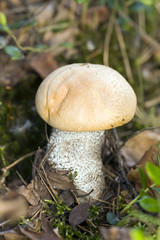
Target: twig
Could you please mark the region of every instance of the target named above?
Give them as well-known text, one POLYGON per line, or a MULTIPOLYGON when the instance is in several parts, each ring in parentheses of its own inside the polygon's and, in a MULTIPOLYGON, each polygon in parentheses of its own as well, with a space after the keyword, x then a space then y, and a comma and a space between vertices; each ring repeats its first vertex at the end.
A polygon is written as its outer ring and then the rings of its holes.
POLYGON ((10 222, 11 222, 11 219, 7 219, 9 220, 6 220, 0 223, 0 227, 4 226, 5 225, 10 222))
POLYGON ((80 205, 80 202, 75 192, 76 191, 71 190, 70 191, 74 197, 78 205, 80 205))
POLYGON ((53 193, 52 196, 55 202, 57 203, 57 201, 55 197, 55 195, 57 195, 56 191, 54 190, 48 178, 45 170, 43 166, 42 165, 42 170, 45 177, 46 181, 52 192, 53 193))
POLYGON ((45 121, 45 134, 47 142, 49 142, 49 139, 47 131, 47 123, 45 121))
POLYGON ((27 184, 25 180, 23 178, 17 170, 16 172, 17 174, 20 179, 25 186, 27 186, 27 184))
POLYGON ((49 154, 53 151, 54 145, 52 145, 45 155, 40 164, 40 169, 42 169, 45 179, 53 194, 52 195, 53 198, 56 203, 57 203, 57 201, 55 197, 56 193, 51 184, 49 180, 45 171, 44 166, 45 163, 48 158, 49 154))
POLYGON ((19 163, 25 159, 29 157, 30 157, 35 154, 36 151, 32 151, 34 152, 29 153, 18 159, 11 164, 4 168, 2 168, 2 171, 5 172, 19 163))
MULTIPOLYGON (((46 188, 53 199, 57 204, 57 201, 54 194, 50 189, 44 180, 42 174, 39 170, 40 169, 38 169, 34 166, 35 167, 42 182, 46 188)), ((51 189, 52 189, 52 188, 51 187, 51 189)))
POLYGON ((46 153, 40 164, 40 168, 41 170, 43 165, 44 165, 48 158, 49 154, 53 151, 54 145, 52 145, 46 153))
POLYGON ((133 84, 134 82, 133 76, 132 73, 130 64, 127 53, 124 40, 120 27, 117 21, 115 21, 115 28, 117 36, 117 37, 119 44, 120 48, 124 63, 126 72, 129 82, 133 84))

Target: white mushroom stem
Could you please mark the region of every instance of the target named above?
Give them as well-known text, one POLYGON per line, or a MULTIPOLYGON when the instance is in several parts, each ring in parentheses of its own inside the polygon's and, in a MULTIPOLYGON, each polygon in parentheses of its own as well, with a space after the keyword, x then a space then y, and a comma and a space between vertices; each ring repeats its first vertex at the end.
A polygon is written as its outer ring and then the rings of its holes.
POLYGON ((100 198, 104 189, 105 184, 104 179, 102 168, 102 164, 101 153, 104 131, 94 132, 73 132, 61 131, 56 129, 51 132, 50 141, 47 147, 51 147, 51 145, 54 145, 54 149, 49 156, 48 160, 53 164, 55 164, 55 168, 58 170, 69 170, 73 173, 76 172, 77 174, 74 180, 75 188, 80 190, 86 193, 91 193, 90 195, 92 199, 100 198))

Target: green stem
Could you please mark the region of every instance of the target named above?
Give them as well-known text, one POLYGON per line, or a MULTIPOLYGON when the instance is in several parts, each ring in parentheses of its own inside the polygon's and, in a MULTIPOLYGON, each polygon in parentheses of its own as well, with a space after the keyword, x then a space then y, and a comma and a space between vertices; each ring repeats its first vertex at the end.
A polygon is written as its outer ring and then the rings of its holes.
MULTIPOLYGON (((124 214, 134 203, 136 203, 141 196, 141 194, 139 194, 136 198, 131 201, 120 213, 120 214, 124 214)), ((155 183, 153 184, 152 185, 143 191, 146 193, 151 189, 149 188, 152 188, 156 186, 156 184, 155 183)))
POLYGON ((24 51, 39 52, 49 52, 55 49, 56 47, 57 49, 57 45, 54 45, 51 47, 43 49, 41 48, 35 48, 28 46, 25 47, 21 46, 16 37, 11 30, 7 28, 6 31, 14 41, 16 45, 20 50, 24 51))

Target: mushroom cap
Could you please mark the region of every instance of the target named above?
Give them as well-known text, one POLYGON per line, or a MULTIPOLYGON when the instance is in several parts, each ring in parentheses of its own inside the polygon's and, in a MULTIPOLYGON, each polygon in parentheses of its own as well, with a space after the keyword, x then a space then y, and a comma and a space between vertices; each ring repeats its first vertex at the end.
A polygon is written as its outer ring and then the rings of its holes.
POLYGON ((123 77, 121 74, 109 67, 101 65, 88 63, 84 64, 73 64, 61 67, 50 74, 40 85, 37 91, 35 101, 37 110, 42 119, 55 128, 65 131, 72 131, 76 132, 89 131, 99 131, 114 128, 122 125, 128 122, 133 118, 136 108, 136 96, 132 88, 129 84, 123 77))

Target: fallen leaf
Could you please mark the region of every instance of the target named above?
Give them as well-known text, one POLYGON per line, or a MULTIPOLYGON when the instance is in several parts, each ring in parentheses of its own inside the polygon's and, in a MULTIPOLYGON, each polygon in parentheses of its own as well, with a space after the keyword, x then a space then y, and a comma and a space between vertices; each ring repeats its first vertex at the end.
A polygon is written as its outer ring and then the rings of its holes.
POLYGON ((57 63, 53 56, 53 54, 49 53, 42 53, 40 54, 39 54, 32 58, 30 62, 30 66, 43 78, 45 78, 53 71, 58 67, 57 63))
POLYGON ((91 26, 95 25, 96 28, 97 26, 98 25, 104 23, 109 17, 109 12, 107 7, 103 5, 99 6, 93 6, 89 8, 88 8, 86 16, 87 16, 86 19, 86 23, 90 25, 91 26), (94 23, 96 24, 93 24, 94 23))
POLYGON ((33 216, 39 211, 42 209, 42 204, 37 204, 39 205, 31 206, 30 206, 27 212, 27 218, 31 218, 33 216))
POLYGON ((22 233, 26 236, 30 238, 32 240, 59 240, 63 239, 58 236, 57 235, 51 227, 47 219, 45 219, 43 223, 42 227, 44 231, 44 232, 39 233, 31 231, 31 230, 23 228, 19 226, 19 228, 21 232, 22 233))
MULTIPOLYGON (((159 150, 158 152, 158 147, 156 144, 155 146, 151 146, 148 151, 145 152, 145 153, 138 163, 133 167, 129 170, 128 175, 128 179, 136 184, 141 185, 141 184, 138 168, 141 167, 146 174, 145 166, 147 162, 150 162, 156 165, 158 164, 157 158, 159 150)), ((150 186, 152 183, 152 181, 147 176, 147 186, 150 186)))
POLYGON ((36 21, 40 23, 41 24, 42 24, 50 20, 52 20, 50 19, 54 17, 53 16, 56 10, 55 6, 55 2, 54 1, 50 1, 41 5, 40 6, 37 10, 37 8, 33 10, 33 13, 35 16, 36 21))
POLYGON ((64 190, 74 189, 74 186, 70 179, 69 180, 68 176, 64 175, 62 175, 59 173, 58 172, 58 171, 47 170, 47 172, 46 170, 47 176, 53 188, 57 189, 64 190))
POLYGON ((104 227, 100 227, 99 230, 104 240, 117 240, 121 239, 126 240, 131 240, 129 232, 129 229, 125 228, 119 228, 114 226, 112 227, 111 227, 108 229, 104 227))
POLYGON ((17 191, 19 194, 23 195, 32 206, 38 205, 38 204, 41 198, 42 200, 47 199, 51 199, 50 195, 48 191, 44 185, 38 177, 35 177, 34 180, 33 180, 26 186, 23 185, 18 188, 17 191))
POLYGON ((36 190, 30 187, 31 184, 30 184, 27 186, 23 185, 18 188, 17 191, 19 194, 23 195, 32 206, 37 205, 38 205, 38 203, 40 199, 39 195, 36 190))
POLYGON ((4 218, 6 217, 10 219, 15 219, 15 220, 19 219, 20 216, 26 216, 28 208, 27 201, 20 195, 15 198, 10 200, 6 198, 2 200, 0 200, 0 218, 4 218))
POLYGON ((73 196, 70 191, 66 190, 62 191, 62 192, 59 196, 59 200, 65 203, 68 207, 72 205, 75 201, 73 196))
POLYGON ((74 226, 78 225, 79 224, 80 224, 86 220, 89 215, 89 207, 90 207, 89 203, 83 203, 79 205, 78 205, 72 209, 72 210, 69 215, 69 223, 74 226))
POLYGON ((71 26, 73 27, 67 27, 69 28, 59 31, 61 32, 54 33, 50 31, 51 32, 48 32, 44 33, 43 38, 43 40, 46 45, 53 46, 59 46, 54 49, 54 56, 56 56, 61 53, 68 50, 69 51, 73 49, 67 49, 64 43, 68 43, 72 45, 74 45, 75 41, 75 38, 79 32, 79 29, 77 27, 71 26))
POLYGON ((140 161, 140 160, 148 149, 153 145, 158 145, 158 141, 160 141, 160 131, 146 130, 145 130, 127 141, 124 147, 121 148, 121 153, 123 156, 125 160, 127 166, 131 167, 135 165, 136 163, 140 161))
POLYGON ((16 232, 12 230, 9 231, 5 231, 4 234, 2 231, 2 236, 4 236, 5 240, 28 240, 30 239, 22 234, 16 232))

